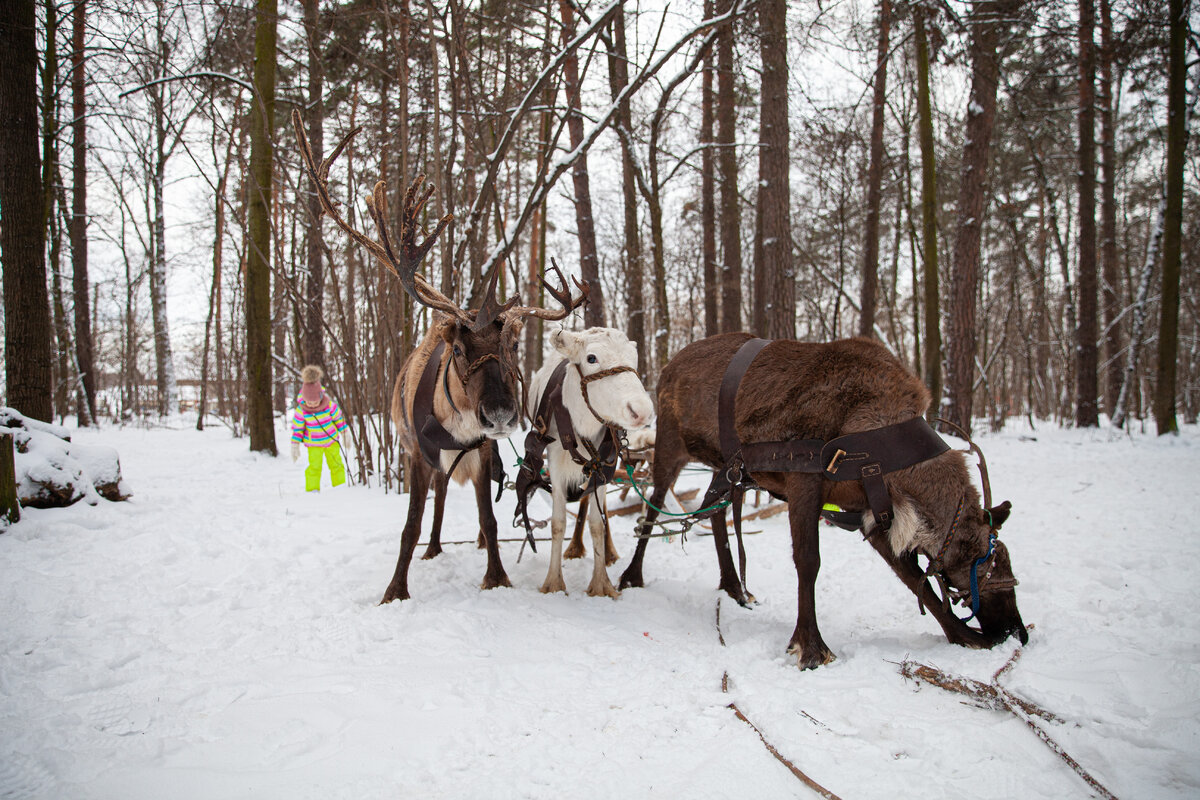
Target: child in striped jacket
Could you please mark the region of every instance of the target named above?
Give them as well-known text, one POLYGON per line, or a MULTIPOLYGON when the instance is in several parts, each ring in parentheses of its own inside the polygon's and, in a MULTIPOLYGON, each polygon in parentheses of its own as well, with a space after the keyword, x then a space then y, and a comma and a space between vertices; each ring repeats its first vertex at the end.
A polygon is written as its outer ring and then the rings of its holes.
POLYGON ((333 487, 345 483, 345 472, 339 441, 340 433, 347 426, 344 417, 335 400, 326 394, 321 384, 324 371, 317 365, 306 365, 301 372, 302 387, 298 396, 292 424, 291 451, 293 463, 299 459, 301 442, 306 445, 308 454, 308 466, 305 471, 306 492, 319 491, 321 479, 323 459, 328 462, 333 487))

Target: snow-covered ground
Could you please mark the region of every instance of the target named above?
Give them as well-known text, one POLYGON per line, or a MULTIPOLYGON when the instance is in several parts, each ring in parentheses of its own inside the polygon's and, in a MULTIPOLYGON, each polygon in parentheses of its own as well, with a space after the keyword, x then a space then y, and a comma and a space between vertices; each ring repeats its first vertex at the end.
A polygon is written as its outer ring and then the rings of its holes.
MULTIPOLYGON (((709 537, 652 541, 646 560, 646 585, 614 600, 585 596, 591 559, 566 563, 567 596, 539 594, 550 548, 517 559, 519 544, 501 546, 513 588, 480 592, 485 556, 472 545, 455 544, 434 561, 413 561, 410 601, 377 606, 394 566, 408 498, 355 486, 305 496, 301 465, 255 455, 220 427, 199 434, 182 420, 177 429, 78 431, 76 441, 117 447, 132 500, 43 511, 30 509, 0 540, 0 798, 614 798, 813 797, 726 706, 735 700, 784 756, 841 798, 947 797, 1052 799, 1088 796, 1090 789, 1018 719, 900 676, 897 664, 907 658, 986 682, 1014 654, 1015 641, 986 652, 953 647, 859 536, 824 528, 818 606, 821 630, 839 659, 816 671, 800 672, 783 653, 795 620, 795 581, 785 515, 750 524, 748 581, 761 603, 752 610, 721 600, 722 648, 716 625, 716 565, 709 537)), ((1019 580, 1018 599, 1032 638, 1003 685, 1066 720, 1044 726, 1069 754, 1120 798, 1200 796, 1200 630, 1194 608, 1200 540, 1193 520, 1200 481, 1200 433, 1193 426, 1172 438, 1041 427, 982 437, 996 500, 1012 499, 1015 513, 1003 530, 1019 580)), ((473 540, 477 531, 471 492, 455 486, 447 509, 446 540, 473 540)), ((633 549, 631 516, 613 529, 623 559, 609 571, 615 582, 633 549)), ((504 532, 512 515, 511 491, 497 508, 504 532)))

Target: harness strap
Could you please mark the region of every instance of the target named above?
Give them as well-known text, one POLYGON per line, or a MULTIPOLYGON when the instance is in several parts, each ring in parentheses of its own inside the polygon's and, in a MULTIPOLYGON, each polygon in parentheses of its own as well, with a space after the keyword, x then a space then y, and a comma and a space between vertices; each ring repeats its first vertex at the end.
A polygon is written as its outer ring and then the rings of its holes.
POLYGON ((585 376, 578 364, 574 364, 580 379, 580 388, 582 396, 587 407, 594 417, 607 427, 608 423, 596 411, 590 402, 588 386, 591 382, 607 377, 625 372, 638 373, 633 367, 621 365, 585 376))
POLYGON ((445 342, 441 341, 437 345, 425 366, 418 384, 413 406, 413 424, 419 448, 426 463, 436 470, 441 471, 440 454, 442 450, 460 451, 447 473, 448 478, 467 453, 478 448, 488 440, 484 436, 469 444, 460 443, 439 421, 433 412, 433 400, 437 382, 437 375, 445 349, 445 342))
MULTIPOLYGON (((561 446, 584 471, 584 484, 575 491, 568 493, 568 500, 573 502, 589 492, 595 493, 613 479, 617 465, 618 443, 616 433, 607 424, 598 445, 588 439, 577 436, 562 397, 563 387, 568 361, 563 358, 551 374, 543 391, 525 445, 526 451, 516 483, 517 503, 516 512, 527 531, 527 538, 536 553, 532 538, 532 526, 529 521, 527 507, 528 499, 539 487, 552 492, 550 481, 542 474, 545 448, 556 439, 549 434, 549 425, 553 421, 561 446)), ((624 371, 633 371, 626 367, 606 371, 590 377, 602 377, 624 371)))
POLYGON ((527 507, 529 497, 539 488, 551 489, 549 482, 543 474, 545 448, 555 439, 549 435, 551 397, 557 389, 561 398, 561 385, 567 364, 564 359, 553 371, 543 391, 531 425, 531 429, 525 440, 525 454, 521 462, 515 483, 516 503, 514 518, 519 517, 527 532, 526 539, 535 554, 536 548, 527 507))
POLYGON ((723 459, 729 463, 741 447, 741 443, 736 433, 735 422, 736 395, 744 374, 757 355, 771 341, 766 339, 752 338, 746 341, 735 354, 727 367, 720 387, 718 401, 719 438, 723 459))

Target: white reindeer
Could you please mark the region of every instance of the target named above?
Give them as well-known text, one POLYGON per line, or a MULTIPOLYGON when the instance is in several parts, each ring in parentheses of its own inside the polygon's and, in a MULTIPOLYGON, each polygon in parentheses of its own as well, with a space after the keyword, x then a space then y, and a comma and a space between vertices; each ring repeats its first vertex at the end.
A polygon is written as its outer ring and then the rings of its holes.
MULTIPOLYGON (((530 414, 535 413, 551 375, 562 361, 567 361, 562 387, 562 400, 581 448, 585 440, 598 448, 609 425, 632 431, 646 426, 653 416, 653 403, 637 375, 637 351, 622 332, 610 328, 594 327, 577 332, 560 329, 551 334, 551 343, 562 358, 549 360, 531 379, 529 395, 530 414)), ((566 592, 562 574, 562 550, 569 490, 585 484, 584 470, 563 446, 559 432, 551 414, 547 432, 555 439, 546 448, 545 463, 552 487, 552 547, 549 569, 541 593, 566 592)), ((594 567, 587 595, 615 597, 620 595, 608 577, 605 560, 605 493, 597 490, 595 501, 588 504, 588 522, 593 545, 594 567)))

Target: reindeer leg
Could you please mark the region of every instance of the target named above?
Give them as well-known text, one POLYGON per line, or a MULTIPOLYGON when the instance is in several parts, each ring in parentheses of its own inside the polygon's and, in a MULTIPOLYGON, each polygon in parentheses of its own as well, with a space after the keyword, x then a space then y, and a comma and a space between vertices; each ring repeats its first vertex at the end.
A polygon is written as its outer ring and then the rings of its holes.
POLYGON ((918 567, 915 554, 895 555, 887 538, 882 532, 876 532, 868 536, 868 540, 876 551, 888 564, 904 584, 908 587, 940 625, 948 641, 953 644, 985 650, 993 645, 980 633, 972 629, 944 607, 942 601, 930 585, 925 575, 918 567))
POLYGON ((630 563, 623 572, 619 581, 619 589, 644 586, 642 563, 649 538, 643 538, 653 531, 652 524, 656 519, 670 489, 686 464, 689 457, 678 431, 678 424, 669 413, 660 412, 656 432, 656 447, 652 470, 653 489, 643 524, 636 529, 639 537, 630 563))
POLYGON ((593 546, 593 575, 587 591, 588 596, 606 596, 616 599, 620 594, 613 586, 607 573, 606 548, 605 539, 608 534, 606 519, 606 498, 602 489, 597 492, 596 502, 592 502, 588 520, 593 546))
POLYGON ((713 525, 713 535, 720 571, 720 582, 718 588, 723 590, 741 606, 749 606, 748 600, 744 593, 731 552, 725 515, 723 510, 711 517, 713 525))
POLYGON ((443 473, 439 471, 434 473, 432 480, 434 492, 434 514, 429 542, 421 560, 432 559, 443 552, 440 542, 440 538, 449 478, 443 473))
POLYGON ((552 483, 552 509, 551 525, 552 539, 550 563, 545 581, 540 589, 542 593, 566 592, 566 588, 562 573, 563 542, 565 531, 567 502, 564 488, 560 486, 561 482, 552 483))
POLYGON ((819 519, 821 504, 821 480, 819 476, 793 473, 787 476, 787 496, 793 547, 793 558, 798 580, 798 605, 796 626, 789 642, 788 653, 794 655, 800 669, 811 669, 833 661, 835 656, 823 641, 817 625, 815 603, 815 584, 820 566, 819 541, 819 519))
POLYGON ((584 494, 579 501, 576 520, 572 537, 569 545, 563 555, 568 559, 575 559, 582 558, 586 553, 582 537, 582 532, 588 513, 590 502, 590 494, 584 494))
POLYGON ((487 552, 487 567, 481 588, 486 589, 512 585, 503 567, 499 550, 497 525, 492 506, 490 472, 487 467, 491 457, 490 448, 495 446, 495 442, 489 442, 479 450, 482 467, 478 469, 473 481, 477 500, 481 533, 485 540, 487 552))
POLYGON ((407 583, 408 570, 420 532, 421 522, 432 471, 419 456, 410 459, 412 482, 410 489, 410 502, 408 516, 403 530, 401 546, 395 573, 381 601, 381 605, 396 600, 405 600, 410 598, 407 583))

